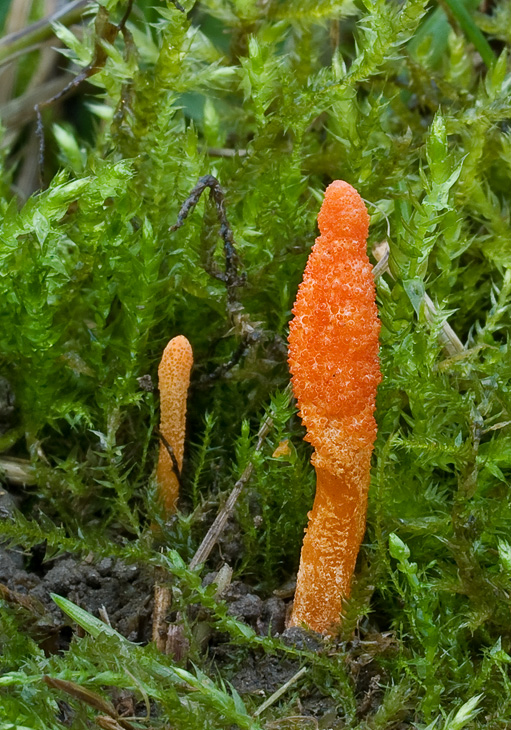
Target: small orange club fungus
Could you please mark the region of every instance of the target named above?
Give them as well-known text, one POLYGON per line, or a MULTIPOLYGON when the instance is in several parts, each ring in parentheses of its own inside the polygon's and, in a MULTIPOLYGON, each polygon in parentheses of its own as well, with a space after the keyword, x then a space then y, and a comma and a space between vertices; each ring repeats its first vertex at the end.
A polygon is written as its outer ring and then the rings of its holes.
POLYGON ((190 375, 193 362, 193 355, 191 346, 186 337, 180 335, 172 339, 165 348, 158 370, 160 398, 160 431, 164 441, 160 446, 157 476, 159 495, 166 514, 170 514, 175 510, 179 491, 179 478, 176 471, 181 472, 183 459, 186 417, 187 394, 190 382, 190 375), (174 464, 165 441, 171 449, 175 459, 174 464))
POLYGON ((320 233, 309 257, 294 307, 289 336, 289 364, 300 415, 307 430, 306 438, 315 448, 312 460, 317 476, 316 495, 302 549, 291 625, 305 624, 313 630, 324 633, 332 632, 341 620, 342 599, 348 595, 358 552, 364 534, 371 456, 376 435, 376 423, 374 417, 376 389, 381 379, 378 358, 378 338, 380 327, 375 300, 375 289, 371 266, 366 251, 369 217, 359 193, 345 181, 335 181, 327 188, 318 219, 320 233))

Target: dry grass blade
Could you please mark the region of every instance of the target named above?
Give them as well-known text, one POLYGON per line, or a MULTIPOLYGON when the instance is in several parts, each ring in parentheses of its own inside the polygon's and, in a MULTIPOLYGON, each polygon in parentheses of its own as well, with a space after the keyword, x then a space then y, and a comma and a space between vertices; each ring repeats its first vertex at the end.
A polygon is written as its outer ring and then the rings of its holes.
POLYGON ((10 61, 12 56, 22 51, 27 50, 49 38, 54 36, 52 24, 58 21, 64 25, 68 26, 78 21, 92 4, 91 0, 75 0, 44 18, 26 27, 11 33, 0 39, 0 65, 10 61))
MULTIPOLYGON (((5 28, 8 33, 17 33, 24 27, 28 19, 31 10, 32 0, 19 0, 12 3, 6 21, 5 28)), ((16 83, 17 73, 17 64, 12 64, 2 70, 2 82, 0 86, 0 104, 2 104, 11 97, 13 91, 16 83)))
MULTIPOLYGON (((446 322, 444 322, 439 337, 440 341, 445 350, 450 357, 463 353, 465 349, 461 341, 451 326, 446 322)), ((387 241, 384 241, 373 249, 373 254, 378 263, 373 270, 373 274, 375 279, 387 272, 390 274, 388 263, 390 249, 387 241)), ((439 313, 435 305, 428 294, 424 294, 425 315, 428 322, 433 323, 439 313)))
POLYGON ((308 669, 306 667, 302 667, 302 668, 277 690, 255 711, 253 716, 257 717, 261 714, 273 704, 286 692, 288 688, 304 675, 308 669))
POLYGON ((36 479, 29 461, 13 457, 4 457, 0 459, 0 474, 4 474, 6 479, 14 484, 23 485, 32 485, 36 483, 36 479))
POLYGON ((168 624, 166 618, 169 612, 171 603, 171 592, 169 586, 161 582, 165 580, 165 575, 163 571, 159 571, 157 577, 154 588, 154 603, 153 618, 152 639, 159 651, 164 653, 166 648, 168 624))
POLYGON ((39 617, 45 615, 45 610, 42 604, 36 599, 24 594, 12 590, 7 586, 0 582, 0 598, 5 601, 18 606, 28 611, 35 616, 39 617))
POLYGON ((118 721, 111 717, 104 715, 98 715, 95 720, 97 725, 104 730, 124 730, 124 726, 119 723, 118 721))
MULTIPOLYGON (((238 481, 235 484, 224 506, 217 516, 192 559, 189 566, 191 570, 195 569, 206 561, 224 529, 228 520, 245 485, 252 475, 254 468, 253 462, 249 462, 238 481)), ((266 438, 273 426, 273 421, 270 415, 263 422, 259 430, 257 443, 255 449, 256 453, 260 451, 266 438)), ((290 396, 291 390, 289 385, 286 391, 290 396)))
POLYGON ((291 724, 299 727, 312 725, 317 730, 319 729, 319 721, 313 716, 295 715, 284 717, 279 719, 265 724, 265 728, 279 728, 283 726, 291 724))
POLYGON ((73 682, 54 678, 46 675, 42 678, 48 687, 59 690, 78 700, 83 702, 90 706, 96 710, 103 713, 111 718, 121 727, 125 730, 133 730, 133 725, 126 720, 120 717, 111 703, 105 700, 100 695, 73 682))

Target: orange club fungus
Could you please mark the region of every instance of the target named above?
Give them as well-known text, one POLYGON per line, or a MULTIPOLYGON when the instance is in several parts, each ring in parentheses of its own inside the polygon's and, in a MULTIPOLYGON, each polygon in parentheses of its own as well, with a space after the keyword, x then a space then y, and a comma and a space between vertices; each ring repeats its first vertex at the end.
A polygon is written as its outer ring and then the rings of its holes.
POLYGON ((186 419, 187 397, 193 360, 192 348, 186 337, 179 335, 172 339, 165 348, 158 370, 158 376, 160 396, 160 431, 163 442, 160 446, 157 474, 158 494, 167 516, 175 511, 179 492, 179 475, 182 469, 186 419))
POLYGON ((341 622, 342 599, 349 595, 351 578, 364 532, 372 450, 376 436, 376 423, 374 417, 376 390, 381 378, 378 357, 378 338, 380 327, 375 299, 375 289, 371 265, 366 250, 369 222, 367 210, 358 192, 345 181, 335 181, 327 188, 318 219, 320 233, 309 257, 294 307, 289 336, 289 364, 300 415, 307 430, 306 438, 314 447, 312 462, 316 471, 316 494, 302 548, 291 625, 305 624, 316 632, 329 633, 341 622))

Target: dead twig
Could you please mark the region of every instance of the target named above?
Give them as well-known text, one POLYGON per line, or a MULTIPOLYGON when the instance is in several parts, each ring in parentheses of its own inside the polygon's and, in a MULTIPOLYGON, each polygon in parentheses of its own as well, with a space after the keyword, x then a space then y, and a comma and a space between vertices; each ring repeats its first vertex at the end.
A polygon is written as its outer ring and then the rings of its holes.
MULTIPOLYGON (((255 466, 250 462, 245 469, 239 479, 235 484, 223 508, 218 514, 192 559, 189 566, 191 570, 195 569, 206 561, 224 529, 227 522, 233 511, 237 501, 245 485, 251 477, 255 466)), ((260 451, 264 438, 271 429, 273 425, 272 419, 267 419, 264 424, 266 429, 258 433, 259 437, 255 452, 260 451)))
POLYGON ((294 726, 298 723, 303 724, 309 723, 317 730, 319 729, 319 723, 318 719, 312 716, 298 715, 293 715, 285 717, 279 719, 265 724, 265 728, 278 728, 284 724, 292 723, 294 726))
POLYGON ((218 180, 212 175, 207 175, 200 178, 181 207, 176 222, 169 230, 173 232, 180 228, 190 213, 196 206, 203 192, 208 188, 210 189, 210 196, 215 205, 220 225, 220 236, 224 242, 225 272, 215 271, 209 273, 226 284, 228 298, 233 300, 235 289, 245 284, 245 276, 238 276, 238 268, 239 260, 236 252, 233 233, 227 218, 225 207, 225 194, 218 180))
POLYGON ((29 612, 33 618, 38 618, 46 616, 46 613, 43 605, 36 599, 30 596, 12 590, 4 584, 0 582, 0 598, 5 601, 21 608, 29 612))
POLYGON ((273 704, 286 692, 288 688, 304 675, 307 671, 307 667, 303 667, 297 672, 268 698, 265 702, 263 702, 253 714, 253 718, 257 717, 261 714, 273 704))
POLYGON ((42 104, 50 95, 56 95, 65 88, 69 86, 70 81, 74 78, 71 74, 62 74, 36 87, 31 88, 18 98, 12 99, 0 107, 0 117, 4 126, 15 129, 32 119, 35 115, 35 106, 42 104))
POLYGON ((28 52, 34 46, 54 36, 52 25, 57 21, 66 26, 71 25, 79 20, 89 7, 93 6, 93 0, 74 0, 46 17, 41 19, 22 29, 11 33, 0 39, 0 66, 10 61, 21 52, 28 52))
POLYGON ((203 375, 199 379, 197 385, 201 386, 214 381, 224 376, 239 363, 257 337, 256 337, 255 330, 252 335, 244 337, 231 357, 227 362, 223 363, 211 372, 203 375))
MULTIPOLYGON (((206 561, 222 533, 229 518, 232 514, 237 501, 245 485, 248 481, 253 473, 254 467, 253 461, 249 461, 242 474, 234 486, 225 504, 218 514, 188 566, 192 571, 206 561)), ((270 414, 264 420, 257 434, 258 438, 255 448, 255 454, 260 451, 266 438, 273 426, 273 420, 270 414)), ((291 386, 287 385, 286 391, 289 396, 291 395, 291 386)))
POLYGON ((115 725, 102 725, 105 727, 113 728, 117 725, 124 730, 134 730, 133 724, 119 715, 111 703, 103 699, 100 695, 73 682, 44 675, 43 679, 48 687, 61 691, 78 700, 88 705, 114 721, 115 725))
POLYGON ((66 86, 53 96, 35 105, 36 119, 36 132, 39 142, 39 167, 42 186, 42 173, 44 166, 45 140, 41 109, 62 99, 70 92, 88 78, 101 70, 107 61, 108 55, 105 47, 105 43, 112 45, 120 31, 124 35, 126 43, 131 46, 131 34, 126 28, 126 23, 130 15, 134 0, 127 0, 126 10, 119 24, 110 23, 109 14, 106 8, 100 5, 95 20, 95 29, 96 33, 93 57, 91 63, 82 69, 66 86))
POLYGON ((227 295, 227 309, 231 326, 235 333, 241 337, 241 342, 228 362, 221 365, 212 372, 200 378, 198 382, 199 385, 216 380, 237 365, 251 345, 258 341, 262 335, 261 331, 256 323, 251 322, 238 298, 237 290, 245 284, 246 278, 244 274, 239 274, 240 261, 236 249, 233 232, 227 217, 225 205, 225 194, 218 180, 212 174, 201 177, 182 205, 175 224, 170 228, 170 232, 174 232, 182 226, 188 216, 195 208, 205 190, 210 188, 210 198, 214 204, 220 225, 219 234, 223 242, 225 264, 224 271, 219 270, 214 264, 205 267, 209 274, 225 284, 227 295))
POLYGON ((32 485, 36 483, 36 479, 30 462, 23 459, 12 457, 2 457, 0 460, 0 475, 5 476, 5 479, 10 482, 21 485, 32 485))
MULTIPOLYGON (((465 352, 464 346, 451 326, 444 321, 439 336, 440 343, 450 357, 458 355, 465 352)), ((372 271, 375 279, 387 272, 392 276, 388 267, 389 255, 389 245, 387 241, 384 241, 373 249, 373 254, 377 260, 377 264, 372 271)), ((424 297, 424 313, 429 323, 433 323, 439 314, 438 310, 429 295, 425 292, 424 297)))
POLYGON ((154 601, 153 618, 152 639, 159 651, 164 654, 166 648, 168 627, 167 616, 170 610, 171 602, 171 592, 170 587, 165 583, 166 577, 166 572, 162 569, 158 569, 154 589, 154 601))

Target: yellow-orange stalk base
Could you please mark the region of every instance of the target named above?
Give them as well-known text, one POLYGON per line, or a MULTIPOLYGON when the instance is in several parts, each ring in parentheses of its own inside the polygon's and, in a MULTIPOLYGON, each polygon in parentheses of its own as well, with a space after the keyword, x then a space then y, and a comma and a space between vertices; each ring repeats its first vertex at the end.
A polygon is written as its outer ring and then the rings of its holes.
POLYGON ((317 482, 316 495, 303 544, 292 615, 290 625, 305 624, 311 629, 321 633, 335 628, 339 623, 343 598, 349 595, 351 581, 360 545, 364 535, 368 485, 368 479, 363 485, 349 473, 340 477, 324 469, 316 468, 317 482))

